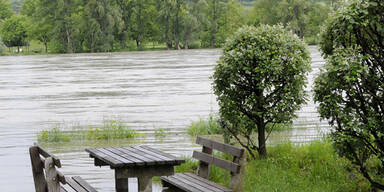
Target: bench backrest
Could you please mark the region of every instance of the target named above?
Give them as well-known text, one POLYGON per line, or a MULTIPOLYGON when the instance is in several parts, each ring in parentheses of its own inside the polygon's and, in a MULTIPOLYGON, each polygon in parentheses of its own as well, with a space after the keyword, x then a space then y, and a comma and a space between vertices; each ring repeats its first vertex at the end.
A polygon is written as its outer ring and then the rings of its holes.
POLYGON ((243 191, 245 170, 246 162, 246 153, 244 149, 230 145, 218 142, 201 137, 197 135, 196 143, 203 146, 202 152, 196 151, 193 152, 193 158, 197 159, 199 160, 198 175, 206 179, 209 179, 209 172, 211 164, 222 168, 227 170, 231 172, 231 179, 230 188, 234 189, 236 192, 243 191), (233 160, 231 161, 226 160, 216 157, 212 156, 213 149, 233 156, 233 160))
POLYGON ((65 178, 63 174, 56 170, 56 167, 61 168, 61 163, 59 159, 55 156, 51 154, 38 145, 35 144, 29 148, 29 151, 31 160, 32 170, 35 187, 36 192, 60 192, 60 183, 66 184, 65 178))

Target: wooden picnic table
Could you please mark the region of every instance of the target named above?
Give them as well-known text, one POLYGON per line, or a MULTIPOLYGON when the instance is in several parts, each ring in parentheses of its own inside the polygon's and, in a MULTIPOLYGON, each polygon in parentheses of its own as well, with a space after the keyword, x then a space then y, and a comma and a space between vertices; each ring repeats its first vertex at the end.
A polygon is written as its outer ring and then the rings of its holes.
POLYGON ((174 174, 174 166, 179 165, 185 162, 185 160, 152 148, 147 146, 140 146, 123 147, 107 148, 87 148, 86 151, 90 153, 90 157, 94 159, 95 166, 110 166, 110 168, 115 170, 115 184, 116 192, 128 192, 128 178, 138 177, 139 191, 143 191, 148 192, 152 190, 152 177, 157 176, 168 176, 174 174))

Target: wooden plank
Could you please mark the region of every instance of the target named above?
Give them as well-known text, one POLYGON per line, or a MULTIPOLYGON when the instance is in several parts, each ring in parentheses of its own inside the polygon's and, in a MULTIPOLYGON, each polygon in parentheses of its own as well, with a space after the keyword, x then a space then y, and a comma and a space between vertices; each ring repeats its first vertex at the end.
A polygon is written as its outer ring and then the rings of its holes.
POLYGON ((169 177, 161 177, 161 180, 164 182, 166 182, 178 188, 184 190, 182 191, 193 192, 207 192, 198 189, 190 185, 189 184, 179 180, 176 178, 172 176, 167 176, 169 177))
POLYGON ((185 173, 183 174, 190 176, 188 177, 193 178, 202 182, 204 182, 209 185, 213 186, 223 191, 227 191, 229 192, 233 191, 233 190, 217 184, 211 181, 200 177, 192 173, 185 173))
POLYGON ((239 173, 240 170, 240 166, 239 165, 232 162, 228 161, 218 158, 212 156, 202 152, 194 151, 193 154, 193 158, 195 158, 206 163, 215 165, 219 167, 223 168, 230 171, 234 173, 239 173))
POLYGON ((116 165, 121 164, 121 161, 115 159, 109 155, 104 153, 98 149, 94 148, 87 148, 86 151, 90 153, 93 157, 99 159, 103 161, 109 165, 116 165))
POLYGON ((67 191, 62 185, 60 188, 60 192, 67 192, 67 191))
POLYGON ((185 163, 185 160, 179 157, 174 156, 170 154, 163 152, 159 150, 154 149, 150 147, 142 145, 142 146, 139 147, 144 148, 148 150, 168 158, 173 159, 175 160, 177 165, 182 164, 180 163, 185 163))
POLYGON ((60 192, 60 184, 58 180, 57 174, 54 161, 52 157, 47 157, 45 160, 45 171, 47 186, 48 191, 51 192, 60 192))
POLYGON ((44 169, 44 164, 42 163, 41 158, 39 154, 39 151, 37 146, 31 146, 29 149, 30 156, 32 169, 33 177, 34 181, 35 189, 36 192, 46 192, 47 184, 46 182, 43 167, 44 169))
POLYGON ((137 165, 140 166, 145 165, 145 162, 143 160, 139 159, 134 156, 133 156, 126 151, 119 147, 120 148, 113 148, 116 153, 118 152, 119 153, 125 157, 129 159, 137 165))
POLYGON ((133 165, 134 163, 134 162, 130 160, 119 154, 120 153, 116 151, 112 148, 100 148, 99 150, 103 152, 120 161, 124 165, 122 166, 126 166, 133 165))
POLYGON ((77 192, 89 192, 81 186, 74 180, 71 178, 67 177, 66 180, 68 185, 77 192))
POLYGON ((78 176, 75 176, 71 178, 78 183, 78 184, 84 188, 89 192, 97 192, 97 190, 87 183, 85 180, 78 176))
POLYGON ((134 157, 143 161, 147 165, 155 165, 156 163, 156 161, 152 159, 137 153, 137 151, 135 150, 133 150, 129 147, 121 147, 123 148, 119 148, 119 150, 123 151, 134 157))
POLYGON ((59 171, 55 171, 57 172, 58 179, 60 183, 65 184, 66 184, 65 176, 59 171))
POLYGON ((52 157, 55 164, 58 168, 61 168, 61 163, 59 159, 60 158, 58 158, 54 155, 50 153, 44 149, 40 146, 36 144, 34 145, 37 146, 40 154, 44 157, 46 158, 51 157, 52 157))
POLYGON ((173 159, 160 155, 144 148, 140 146, 135 146, 132 148, 139 150, 143 152, 159 159, 163 161, 163 164, 174 164, 176 161, 173 159))
POLYGON ((198 136, 197 135, 196 143, 212 149, 213 149, 226 153, 239 157, 244 153, 244 149, 230 145, 218 142, 211 140, 198 136))
MULTIPOLYGON (((200 177, 207 179, 209 179, 210 171, 210 164, 203 161, 200 161, 199 164, 197 172, 200 177)), ((212 149, 205 146, 203 146, 202 152, 206 154, 207 154, 211 155, 213 151, 212 149)))
POLYGON ((189 175, 181 174, 177 174, 173 176, 176 177, 181 180, 190 182, 192 186, 195 186, 195 187, 203 190, 204 191, 222 192, 223 191, 218 188, 217 188, 214 186, 209 185, 203 181, 197 180, 188 176, 189 175), (193 185, 192 184, 193 182, 193 185))
POLYGON ((155 164, 165 164, 165 161, 155 156, 152 156, 152 155, 140 150, 135 148, 136 147, 129 147, 129 151, 130 150, 134 153, 142 156, 155 162, 155 164))

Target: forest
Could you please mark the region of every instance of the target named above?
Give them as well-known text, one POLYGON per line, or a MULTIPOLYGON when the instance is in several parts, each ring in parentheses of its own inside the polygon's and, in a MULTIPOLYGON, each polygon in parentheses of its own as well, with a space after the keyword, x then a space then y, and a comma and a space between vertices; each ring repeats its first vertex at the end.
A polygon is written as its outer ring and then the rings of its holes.
POLYGON ((147 46, 168 49, 213 48, 224 46, 225 40, 242 26, 246 25, 257 26, 261 24, 281 24, 304 40, 309 44, 317 44, 319 33, 323 24, 336 5, 335 0, 258 0, 254 1, 240 0, 110 0, 32 0, 16 1, 0 0, 0 33, 2 44, 8 47, 15 47, 28 46, 32 40, 44 45, 45 52, 60 53, 95 52, 103 52, 133 50, 143 50, 147 46))

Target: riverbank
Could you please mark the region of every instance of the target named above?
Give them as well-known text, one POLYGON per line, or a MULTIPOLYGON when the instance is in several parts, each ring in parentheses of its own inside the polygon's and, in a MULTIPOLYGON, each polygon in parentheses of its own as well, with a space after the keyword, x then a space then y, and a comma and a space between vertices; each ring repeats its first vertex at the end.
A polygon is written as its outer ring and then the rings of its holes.
MULTIPOLYGON (((304 145, 296 145, 289 143, 268 147, 269 157, 265 159, 248 160, 246 169, 245 184, 245 192, 251 192, 255 191, 272 192, 280 191, 289 192, 305 191, 312 192, 335 191, 341 192, 357 191, 374 191, 370 188, 370 184, 359 173, 358 169, 343 158, 339 157, 334 150, 330 142, 318 140, 304 145)), ((212 166, 210 174, 210 179, 225 186, 229 186, 230 174, 222 169, 212 166)), ((188 158, 185 164, 175 168, 176 172, 196 172, 198 164, 198 162, 188 158)))

